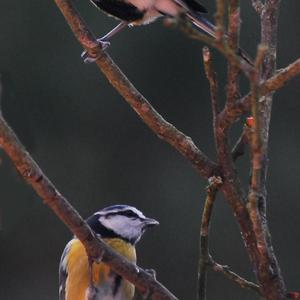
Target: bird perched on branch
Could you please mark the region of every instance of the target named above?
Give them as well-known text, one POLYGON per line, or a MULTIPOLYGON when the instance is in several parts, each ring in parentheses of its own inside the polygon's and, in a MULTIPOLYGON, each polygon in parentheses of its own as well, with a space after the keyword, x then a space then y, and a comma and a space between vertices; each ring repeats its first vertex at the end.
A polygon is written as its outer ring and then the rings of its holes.
MULTIPOLYGON (((62 255, 59 267, 59 299, 62 300, 129 300, 133 298, 134 292, 134 286, 119 275, 115 273, 105 264, 101 262, 92 262, 90 263, 84 247, 75 236, 66 246, 62 255)), ((136 263, 136 253, 135 246, 147 228, 160 224, 155 220, 144 216, 142 212, 132 206, 124 205, 115 205, 103 209, 95 213, 86 220, 93 231, 102 238, 111 247, 117 252, 132 262, 136 263)))
MULTIPOLYGON (((202 31, 215 38, 215 26, 202 16, 203 13, 207 13, 207 9, 196 0, 90 0, 95 6, 109 15, 121 20, 119 24, 104 36, 97 40, 104 48, 108 46, 110 38, 123 29, 128 26, 143 25, 148 24, 163 16, 171 17, 175 17, 183 13, 189 21, 202 31)), ((82 55, 85 62, 93 62, 95 59, 89 57, 86 51, 82 55)))

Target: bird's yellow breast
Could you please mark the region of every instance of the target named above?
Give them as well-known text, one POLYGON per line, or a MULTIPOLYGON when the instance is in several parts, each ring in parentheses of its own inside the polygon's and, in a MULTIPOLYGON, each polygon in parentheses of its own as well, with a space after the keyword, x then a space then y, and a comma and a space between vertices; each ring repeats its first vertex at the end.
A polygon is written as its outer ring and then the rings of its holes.
MULTIPOLYGON (((65 289, 65 300, 86 300, 86 296, 87 290, 90 284, 90 279, 88 259, 85 249, 81 242, 77 239, 73 239, 71 243, 69 249, 66 262, 67 272, 67 277, 65 289)), ((94 286, 100 289, 102 287, 107 289, 107 286, 112 284, 111 279, 112 272, 107 264, 101 263, 93 263, 92 270, 92 278, 94 286)), ((136 263, 136 256, 135 247, 128 243, 118 238, 104 239, 104 241, 117 252, 132 262, 136 263)), ((123 299, 132 299, 134 292, 134 286, 126 280, 122 280, 120 288, 127 297, 123 299)))

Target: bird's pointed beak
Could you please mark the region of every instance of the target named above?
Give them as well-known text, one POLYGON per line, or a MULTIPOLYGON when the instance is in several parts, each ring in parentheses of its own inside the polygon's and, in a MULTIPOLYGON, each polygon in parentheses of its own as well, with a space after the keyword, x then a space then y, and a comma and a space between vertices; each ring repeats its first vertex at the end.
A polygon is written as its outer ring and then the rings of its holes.
POLYGON ((159 225, 159 222, 157 220, 150 218, 146 218, 143 220, 144 226, 144 228, 149 227, 151 227, 159 225))

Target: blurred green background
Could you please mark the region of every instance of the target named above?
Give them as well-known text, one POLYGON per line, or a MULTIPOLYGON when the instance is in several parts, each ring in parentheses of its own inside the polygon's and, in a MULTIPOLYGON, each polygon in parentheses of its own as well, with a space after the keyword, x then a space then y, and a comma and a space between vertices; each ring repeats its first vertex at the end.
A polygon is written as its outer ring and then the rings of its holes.
MULTIPOLYGON (((181 299, 195 299, 199 227, 206 183, 176 151, 156 137, 110 85, 94 65, 84 65, 80 57, 81 49, 53 1, 22 1, 0 0, 0 69, 3 79, 3 113, 20 138, 48 176, 84 217, 105 206, 118 203, 135 205, 147 215, 158 219, 161 225, 147 233, 138 245, 139 266, 156 269, 159 280, 181 299)), ((204 75, 201 54, 203 44, 189 39, 177 30, 167 28, 159 21, 154 24, 126 30, 114 38, 108 51, 136 86, 163 116, 191 137, 211 158, 215 157, 212 132, 208 85, 204 75)), ((0 300, 33 299, 57 299, 58 281, 58 264, 63 247, 72 235, 18 175, 5 155, 0 151, 0 200, 1 216, 0 247, 0 300)), ((299 262, 300 244, 299 135, 300 91, 299 78, 275 95, 270 141, 270 161, 268 185, 268 215, 275 248, 288 289, 300 289, 300 266, 299 262)), ((226 203, 219 196, 214 214, 211 238, 211 252, 217 262, 230 265, 235 271, 253 280, 247 256, 243 247, 238 228, 226 203)), ((300 48, 299 0, 282 1, 279 32, 278 66, 283 67, 298 57, 300 48)), ((221 275, 209 273, 208 299, 257 299, 256 294, 240 289, 221 275)), ((255 53, 259 35, 258 19, 249 1, 242 1, 242 45, 251 55, 255 53)), ((98 12, 87 0, 75 0, 75 4, 96 35, 100 37, 118 22, 98 12)), ((215 63, 223 95, 226 71, 224 59, 215 52, 215 63)), ((246 187, 248 176, 246 156, 237 163, 246 187)), ((233 142, 241 130, 242 119, 232 130, 233 142)), ((214 10, 214 1, 202 1, 210 10, 210 19, 214 10)), ((248 90, 247 82, 243 80, 242 93, 248 90)))

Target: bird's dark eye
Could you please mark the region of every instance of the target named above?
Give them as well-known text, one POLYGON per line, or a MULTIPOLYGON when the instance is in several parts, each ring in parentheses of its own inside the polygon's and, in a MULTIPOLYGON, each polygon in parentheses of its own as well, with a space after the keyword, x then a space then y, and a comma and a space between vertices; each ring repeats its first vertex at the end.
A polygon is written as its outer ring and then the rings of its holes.
POLYGON ((124 211, 119 214, 126 216, 130 218, 138 218, 138 216, 133 211, 130 210, 124 211))

